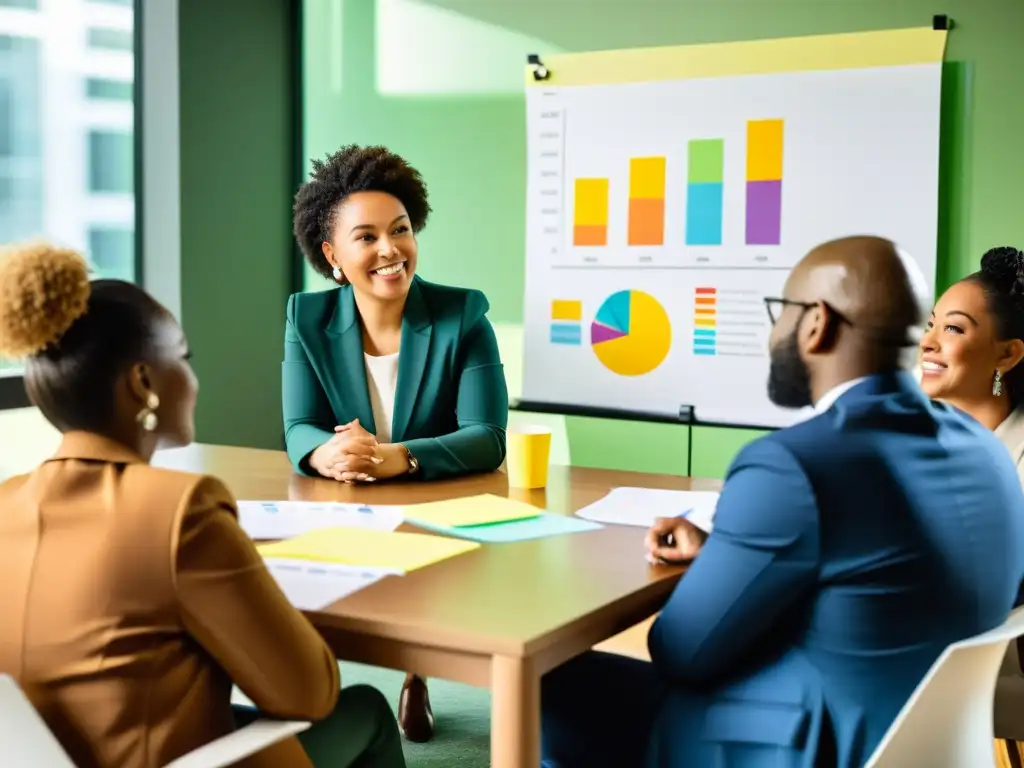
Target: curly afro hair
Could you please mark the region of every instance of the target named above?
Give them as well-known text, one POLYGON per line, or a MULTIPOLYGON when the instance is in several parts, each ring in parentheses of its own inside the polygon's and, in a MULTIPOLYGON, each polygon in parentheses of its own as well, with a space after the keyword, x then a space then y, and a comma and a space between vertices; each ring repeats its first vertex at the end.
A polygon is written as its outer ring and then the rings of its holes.
POLYGON ((155 359, 158 324, 170 318, 168 311, 136 285, 118 280, 89 280, 87 262, 79 253, 43 242, 15 245, 0 251, 0 355, 24 358, 26 392, 45 417, 61 431, 80 430, 104 433, 112 426, 115 413, 117 380, 130 365, 155 359))
POLYGON ((398 155, 381 146, 368 146, 348 145, 321 160, 314 160, 310 179, 300 187, 294 198, 293 215, 293 233, 310 265, 321 275, 333 281, 333 268, 322 253, 322 244, 330 240, 336 214, 340 203, 351 194, 364 191, 377 191, 389 194, 401 201, 409 215, 413 232, 418 234, 424 227, 431 211, 425 184, 419 172, 398 155))
POLYGON ((42 242, 6 247, 0 257, 0 354, 13 358, 23 358, 35 355, 56 343, 87 310, 91 289, 86 261, 79 253, 42 242))

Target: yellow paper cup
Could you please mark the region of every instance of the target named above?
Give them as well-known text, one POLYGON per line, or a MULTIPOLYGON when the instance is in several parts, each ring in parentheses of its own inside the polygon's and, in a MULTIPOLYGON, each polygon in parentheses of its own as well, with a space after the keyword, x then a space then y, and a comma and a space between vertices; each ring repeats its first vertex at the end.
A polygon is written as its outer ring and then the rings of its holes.
POLYGON ((543 427, 521 427, 507 431, 507 445, 506 468, 510 487, 533 489, 546 487, 548 479, 548 472, 552 434, 551 430, 543 427))

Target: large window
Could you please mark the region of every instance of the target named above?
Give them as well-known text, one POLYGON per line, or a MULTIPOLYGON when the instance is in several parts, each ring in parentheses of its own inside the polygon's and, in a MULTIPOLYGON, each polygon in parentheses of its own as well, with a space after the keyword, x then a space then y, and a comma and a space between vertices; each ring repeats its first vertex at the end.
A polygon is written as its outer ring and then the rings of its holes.
POLYGON ((98 226, 91 229, 89 233, 88 256, 95 270, 104 277, 131 281, 135 278, 135 234, 133 229, 102 226, 98 226))
MULTIPOLYGON (((140 276, 136 274, 134 93, 135 87, 134 0, 0 0, 0 244, 42 237, 80 251, 88 259, 95 276, 135 281, 140 276)), ((17 363, 0 359, 0 408, 25 404, 17 363)))
POLYGON ((126 131, 90 130, 88 138, 89 191, 96 193, 113 193, 132 194, 134 187, 134 151, 132 134, 126 131))

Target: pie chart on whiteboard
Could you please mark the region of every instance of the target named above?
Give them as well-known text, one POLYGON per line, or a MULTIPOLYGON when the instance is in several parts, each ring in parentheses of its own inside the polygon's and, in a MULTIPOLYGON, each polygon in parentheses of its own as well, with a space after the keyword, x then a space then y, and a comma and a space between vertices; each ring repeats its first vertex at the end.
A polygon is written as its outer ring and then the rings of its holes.
POLYGON ((597 358, 609 371, 622 376, 637 376, 649 373, 661 365, 668 355, 671 345, 671 326, 667 312, 657 300, 649 294, 635 290, 624 290, 612 294, 601 304, 591 325, 591 345, 597 358))

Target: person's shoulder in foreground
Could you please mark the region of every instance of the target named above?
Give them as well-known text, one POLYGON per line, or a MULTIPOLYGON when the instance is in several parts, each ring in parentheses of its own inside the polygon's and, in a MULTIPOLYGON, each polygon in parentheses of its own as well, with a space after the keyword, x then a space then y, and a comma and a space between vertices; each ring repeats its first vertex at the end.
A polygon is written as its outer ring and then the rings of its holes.
POLYGON ((794 409, 816 405, 821 412, 806 421, 764 437, 742 450, 730 467, 712 530, 650 632, 649 643, 653 666, 669 686, 664 723, 673 736, 657 743, 668 764, 699 763, 707 748, 747 747, 735 766, 760 766, 781 750, 812 762, 832 743, 839 766, 862 765, 931 664, 948 644, 991 628, 1006 619, 1024 572, 1024 498, 1008 456, 992 435, 955 410, 930 402, 898 364, 903 350, 914 344, 927 293, 919 272, 893 243, 875 238, 846 238, 813 250, 787 279, 772 333, 769 395, 776 404, 794 409), (689 689, 696 684, 707 695, 697 700, 689 689))
MULTIPOLYGON (((212 478, 148 466, 157 448, 180 447, 193 441, 196 385, 182 328, 168 311, 136 285, 116 280, 89 281, 86 262, 79 254, 42 243, 0 254, 0 355, 24 360, 25 387, 33 404, 64 437, 57 453, 33 472, 0 486, 0 553, 5 577, 0 583, 0 671, 11 674, 77 765, 164 764, 235 729, 230 698, 232 681, 268 716, 293 719, 334 718, 339 697, 337 667, 333 654, 311 624, 287 600, 237 521, 235 502, 223 484, 212 478)), ((309 764, 298 740, 292 738, 252 757, 245 765, 309 764)))

